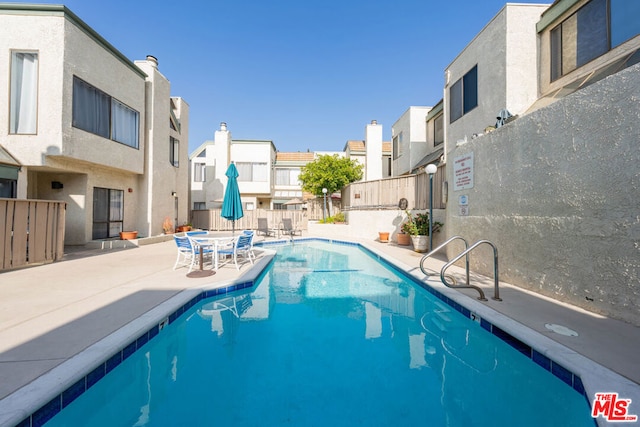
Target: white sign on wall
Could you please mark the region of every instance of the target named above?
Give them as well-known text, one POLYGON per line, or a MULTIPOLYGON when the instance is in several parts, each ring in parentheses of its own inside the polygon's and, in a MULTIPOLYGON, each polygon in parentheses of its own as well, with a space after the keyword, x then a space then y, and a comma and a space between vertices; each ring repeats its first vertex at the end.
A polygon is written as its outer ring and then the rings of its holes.
POLYGON ((453 169, 454 177, 454 191, 473 188, 474 184, 473 179, 473 167, 474 153, 471 152, 461 156, 454 158, 454 165, 453 169))

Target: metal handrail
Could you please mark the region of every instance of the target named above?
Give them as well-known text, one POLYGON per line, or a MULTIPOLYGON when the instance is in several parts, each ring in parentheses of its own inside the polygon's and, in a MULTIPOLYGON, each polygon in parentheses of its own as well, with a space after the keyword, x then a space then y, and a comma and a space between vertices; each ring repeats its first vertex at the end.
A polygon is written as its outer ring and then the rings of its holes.
MULTIPOLYGON (((469 248, 468 242, 462 237, 457 235, 450 238, 446 241, 428 253, 423 256, 420 262, 420 268, 423 273, 427 276, 431 276, 431 274, 427 273, 424 268, 424 263, 427 258, 446 247, 450 243, 455 240, 462 240, 465 245, 465 250, 469 248)), ((467 254, 466 261, 466 285, 465 287, 469 286, 469 258, 467 254)), ((445 282, 444 284, 450 287, 456 287, 455 282, 453 286, 449 286, 449 284, 445 282)))
MULTIPOLYGON (((452 265, 464 256, 468 257, 468 253, 477 247, 482 244, 488 244, 493 248, 494 256, 494 294, 493 299, 499 301, 503 301, 499 296, 498 260, 498 254, 497 247, 491 242, 487 240, 481 240, 477 242, 443 266, 441 270, 441 280, 447 287, 468 288, 472 288, 477 290, 480 295, 478 299, 483 301, 487 300, 482 289, 477 286, 466 284, 468 285, 451 285, 446 282, 445 273, 446 269, 452 265)), ((467 268, 467 274, 469 274, 468 266, 467 268)))

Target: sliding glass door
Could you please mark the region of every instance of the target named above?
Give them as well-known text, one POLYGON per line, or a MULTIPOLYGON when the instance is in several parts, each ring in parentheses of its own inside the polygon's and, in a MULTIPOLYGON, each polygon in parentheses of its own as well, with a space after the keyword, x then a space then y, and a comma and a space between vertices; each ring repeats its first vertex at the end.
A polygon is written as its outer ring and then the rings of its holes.
POLYGON ((124 192, 119 190, 94 187, 93 206, 93 224, 92 239, 102 239, 106 238, 117 237, 120 231, 123 231, 123 198, 124 192))

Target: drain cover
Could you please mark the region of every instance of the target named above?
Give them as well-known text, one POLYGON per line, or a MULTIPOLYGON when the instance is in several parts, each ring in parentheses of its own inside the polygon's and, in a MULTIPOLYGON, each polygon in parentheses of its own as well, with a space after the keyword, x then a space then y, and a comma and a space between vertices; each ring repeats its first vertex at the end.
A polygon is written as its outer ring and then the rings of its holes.
POLYGON ((577 332, 566 327, 561 325, 555 324, 548 324, 548 323, 544 325, 547 329, 558 334, 566 336, 578 336, 577 332))

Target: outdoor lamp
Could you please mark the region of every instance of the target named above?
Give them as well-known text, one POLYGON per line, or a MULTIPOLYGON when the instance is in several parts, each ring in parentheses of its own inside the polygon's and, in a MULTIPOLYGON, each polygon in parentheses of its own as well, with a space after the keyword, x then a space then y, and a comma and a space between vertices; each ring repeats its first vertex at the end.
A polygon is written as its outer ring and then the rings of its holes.
POLYGON ((327 201, 326 203, 327 188, 322 188, 323 197, 324 201, 323 206, 323 222, 326 222, 326 215, 327 201))
POLYGON ((433 221, 433 176, 437 171, 437 166, 433 164, 429 164, 426 168, 426 171, 429 176, 429 253, 432 249, 433 221))

